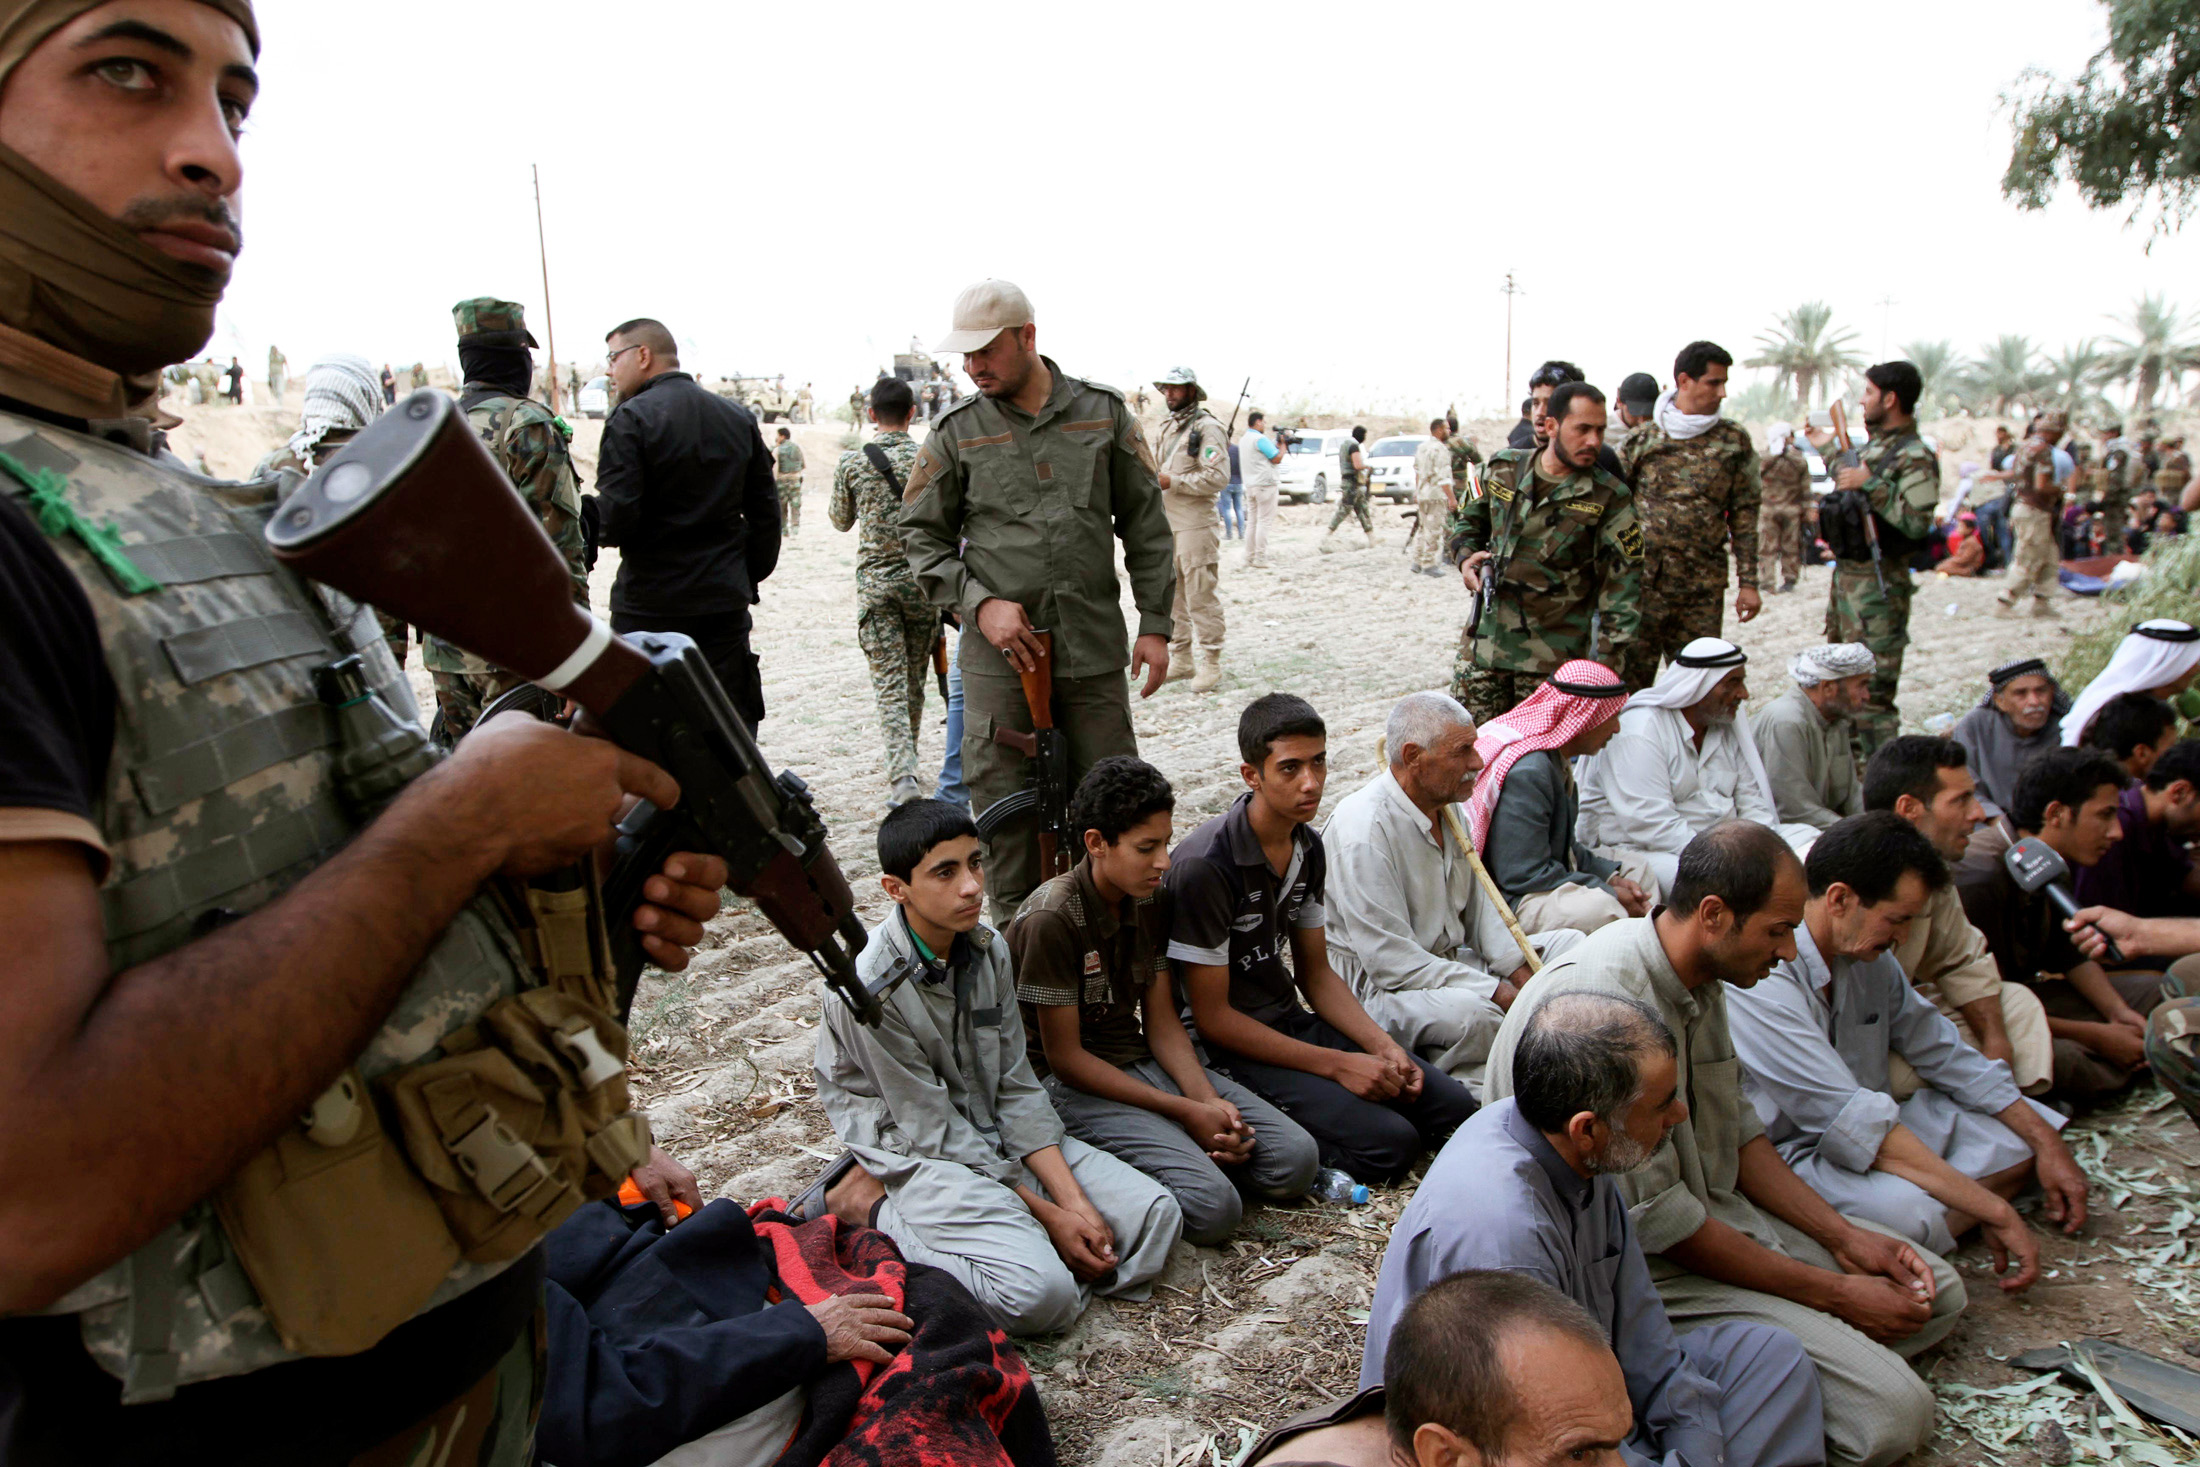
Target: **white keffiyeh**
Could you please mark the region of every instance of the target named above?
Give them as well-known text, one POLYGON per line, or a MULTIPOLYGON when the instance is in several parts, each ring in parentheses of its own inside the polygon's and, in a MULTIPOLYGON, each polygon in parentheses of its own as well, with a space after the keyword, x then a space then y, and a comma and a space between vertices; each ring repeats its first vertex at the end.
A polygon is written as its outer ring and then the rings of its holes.
POLYGON ((1699 415, 1683 413, 1676 405, 1677 388, 1667 388, 1658 398, 1653 414, 1654 420, 1662 431, 1675 440, 1690 440, 1711 430, 1720 420, 1719 414, 1699 415))
POLYGON ((302 465, 310 466, 314 450, 329 431, 360 431, 379 416, 384 405, 378 373, 365 358, 351 354, 333 354, 314 363, 306 374, 300 426, 286 444, 302 465))
POLYGON ((1876 657, 1865 644, 1852 642, 1806 648, 1791 659, 1789 669, 1791 677, 1799 686, 1807 688, 1823 683, 1869 674, 1876 670, 1876 657))

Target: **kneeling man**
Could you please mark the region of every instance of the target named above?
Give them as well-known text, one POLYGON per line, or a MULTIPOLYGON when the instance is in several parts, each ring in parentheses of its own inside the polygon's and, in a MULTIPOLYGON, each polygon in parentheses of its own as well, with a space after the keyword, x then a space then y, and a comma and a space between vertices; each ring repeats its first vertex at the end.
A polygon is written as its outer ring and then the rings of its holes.
MULTIPOLYGON (((1161 1184, 1108 1153, 1069 1137, 1030 1065, 1005 942, 981 923, 985 885, 976 827, 961 806, 916 799, 892 810, 877 835, 882 885, 897 909, 873 930, 858 967, 867 987, 892 977, 878 1026, 861 1025, 846 1006, 828 999, 814 1060, 820 1102, 851 1158, 827 1176, 821 1204, 850 1224, 874 1226, 895 1239, 908 1261, 936 1266, 957 1278, 1011 1334, 1065 1329, 1095 1293, 1143 1300, 1182 1230, 1180 1206, 1161 1184)), ((797 1210, 814 1216, 807 1196, 797 1210)))
MULTIPOLYGON (((1445 693, 1408 694, 1392 711, 1384 733, 1390 768, 1340 802, 1322 833, 1329 860, 1327 915, 1329 959, 1371 1018, 1402 1046, 1479 1092, 1487 1054, 1505 1010, 1533 971, 1500 901, 1491 898, 1473 852, 1465 845, 1460 807, 1483 763, 1476 751, 1477 727, 1465 708, 1445 693)), ((1559 956, 1581 940, 1577 932, 1556 932, 1532 942, 1541 954, 1559 956)))
POLYGON ((1380 1383, 1386 1348, 1407 1305, 1431 1284, 1462 1268, 1505 1270, 1534 1276, 1588 1309, 1619 1359, 1635 1419, 1625 1447, 1631 1459, 1751 1467, 1801 1467, 1826 1460, 1818 1373, 1793 1333, 1767 1324, 1728 1320, 1675 1336, 1614 1178, 1644 1164, 1688 1111, 1679 1089, 1676 1040, 1653 1008, 1618 995, 1571 993, 1543 1003, 1523 1030, 1513 1057, 1514 1096, 1477 1112, 1443 1149, 1391 1234, 1368 1323, 1361 1387, 1380 1383))
POLYGON ((1804 866, 1810 895, 1795 937, 1799 955, 1778 965, 1762 983, 1730 995, 1730 1023, 1749 1095, 1770 1139, 1798 1176, 1842 1212, 1868 1219, 1945 1255, 1971 1226, 1982 1225, 2001 1273, 2012 1255, 2018 1268, 2002 1280, 2004 1291, 2021 1291, 2037 1278, 2038 1245, 2008 1200, 2038 1175, 2048 1217, 2074 1233, 2085 1216, 2086 1182, 2057 1134, 2064 1118, 2022 1097, 2006 1063, 1988 1059, 1963 1041, 1952 1023, 1911 986, 1891 950, 1949 874, 1929 838, 1893 811, 1876 811, 1839 822, 1814 843, 1804 866), (1922 1086, 1899 1104, 1890 1093, 1889 1060, 1898 1053, 1914 1070, 1922 1086))

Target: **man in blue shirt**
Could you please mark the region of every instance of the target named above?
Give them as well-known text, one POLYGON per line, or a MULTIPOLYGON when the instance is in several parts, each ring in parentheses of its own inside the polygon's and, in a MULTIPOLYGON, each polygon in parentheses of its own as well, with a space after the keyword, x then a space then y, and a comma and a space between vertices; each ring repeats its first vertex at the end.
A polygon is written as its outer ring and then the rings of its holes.
POLYGON ((1242 532, 1245 549, 1244 565, 1249 568, 1262 566, 1279 499, 1281 446, 1266 433, 1265 414, 1257 409, 1248 414, 1248 427, 1236 446, 1244 496, 1244 521, 1242 532))

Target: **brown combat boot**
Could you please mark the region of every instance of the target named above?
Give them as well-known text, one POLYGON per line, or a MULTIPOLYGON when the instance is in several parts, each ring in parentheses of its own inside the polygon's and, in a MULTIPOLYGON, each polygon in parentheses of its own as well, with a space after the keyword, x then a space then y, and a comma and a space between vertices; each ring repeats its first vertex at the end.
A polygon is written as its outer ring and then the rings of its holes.
POLYGON ((1181 646, 1172 644, 1169 649, 1169 669, 1164 682, 1174 682, 1189 679, 1195 675, 1191 645, 1187 643, 1181 646))
POLYGON ((1218 686, 1222 678, 1219 650, 1204 650, 1199 655, 1199 665, 1196 678, 1191 685, 1190 691, 1195 694, 1204 694, 1218 686))

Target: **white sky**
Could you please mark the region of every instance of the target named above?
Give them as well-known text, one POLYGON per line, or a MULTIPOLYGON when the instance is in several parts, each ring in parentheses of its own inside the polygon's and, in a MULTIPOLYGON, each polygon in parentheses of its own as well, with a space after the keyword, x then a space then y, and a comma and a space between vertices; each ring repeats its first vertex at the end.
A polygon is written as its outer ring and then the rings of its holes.
POLYGON ((1500 411, 1543 357, 1567 356, 1607 389, 1638 368, 1667 381, 1677 347, 1705 335, 1745 359, 1776 311, 1822 297, 1872 360, 1886 343, 1951 336, 1966 351, 2007 330, 2052 348, 2097 333, 2145 289, 2189 299, 2200 273, 2200 228, 2145 249, 2146 230, 2067 201, 2023 215, 1998 196, 2009 131, 1997 99, 2027 65, 2073 74, 2104 39, 2102 6, 2085 0, 1800 4, 1417 4, 917 5, 578 0, 393 0, 365 9, 317 0, 261 0, 263 94, 245 142, 247 246, 214 344, 258 367, 272 338, 300 370, 322 350, 455 364, 448 306, 475 293, 519 298, 544 338, 529 163, 541 164, 559 356, 593 359, 608 328, 635 314, 665 319, 698 372, 784 372, 836 403, 915 335, 936 339, 960 287, 987 274, 1017 280, 1035 301, 1042 348, 1075 374, 1124 385, 1188 362, 1225 402, 1249 373, 1265 405, 1311 395, 1343 409, 1500 411), (1520 277, 1511 383, 1504 385, 1504 273, 1520 277))

